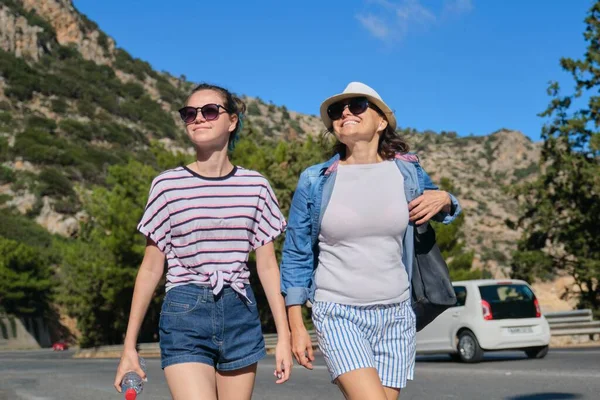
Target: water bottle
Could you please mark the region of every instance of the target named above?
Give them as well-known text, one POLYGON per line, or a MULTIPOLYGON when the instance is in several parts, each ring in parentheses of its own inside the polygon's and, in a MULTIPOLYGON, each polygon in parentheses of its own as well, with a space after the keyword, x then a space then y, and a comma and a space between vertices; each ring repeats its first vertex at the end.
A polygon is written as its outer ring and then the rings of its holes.
MULTIPOLYGON (((130 371, 125 374, 121 382, 121 388, 126 400, 136 400, 138 394, 142 392, 143 386, 143 381, 141 377, 134 371, 130 371)), ((147 374, 145 360, 141 357, 139 357, 139 363, 142 370, 147 374)))

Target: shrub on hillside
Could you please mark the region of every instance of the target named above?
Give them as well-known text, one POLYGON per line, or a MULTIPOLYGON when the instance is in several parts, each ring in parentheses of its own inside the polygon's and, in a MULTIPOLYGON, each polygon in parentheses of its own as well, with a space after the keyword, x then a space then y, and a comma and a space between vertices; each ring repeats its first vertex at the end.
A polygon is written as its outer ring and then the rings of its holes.
POLYGON ((0 236, 9 239, 37 248, 49 248, 52 243, 52 235, 42 227, 34 221, 16 212, 12 214, 9 210, 5 209, 0 213, 0 236))
POLYGON ((0 71, 2 71, 2 75, 8 85, 5 89, 5 93, 9 98, 13 98, 20 101, 26 101, 31 99, 34 92, 40 88, 41 82, 40 75, 23 60, 10 53, 0 49, 0 71))
POLYGON ((34 115, 27 118, 26 123, 26 127, 30 129, 40 130, 45 132, 52 133, 56 130, 57 126, 56 122, 43 116, 38 115, 34 115))
POLYGON ((69 153, 68 148, 70 147, 68 143, 62 139, 53 136, 47 132, 36 129, 28 129, 16 136, 15 144, 13 150, 16 154, 35 164, 73 165, 73 154, 69 153))
POLYGON ((527 166, 528 167, 515 169, 514 172, 515 181, 524 179, 537 172, 541 169, 540 168, 536 162, 532 162, 527 166))
POLYGON ((175 87, 165 78, 161 77, 161 78, 157 80, 156 86, 160 94, 160 98, 164 101, 171 103, 174 109, 177 109, 182 106, 185 100, 187 94, 181 90, 175 87))
POLYGON ((145 94, 145 90, 140 84, 133 82, 128 82, 123 85, 123 86, 121 90, 121 94, 125 97, 129 97, 134 99, 138 99, 144 95, 145 94))
POLYGON ((104 32, 100 32, 97 42, 98 42, 99 46, 103 48, 105 52, 105 55, 107 55, 109 51, 109 42, 108 37, 104 32))
POLYGON ((3 126, 10 126, 12 123, 13 118, 11 113, 4 111, 0 111, 0 125, 3 126))
POLYGON ((6 137, 0 137, 0 162, 6 161, 10 159, 10 154, 11 150, 6 137))
POLYGON ((302 128, 298 121, 290 119, 289 122, 290 125, 296 132, 301 134, 305 132, 302 128))
POLYGON ((0 165, 0 184, 4 184, 11 183, 15 181, 15 174, 13 170, 12 169, 2 165, 0 165))
POLYGON ((74 196, 75 194, 72 182, 57 169, 51 167, 43 169, 39 176, 41 187, 40 195, 43 196, 60 197, 67 196, 74 196))
POLYGON ((68 109, 68 105, 64 99, 60 98, 56 99, 51 100, 51 110, 56 113, 59 114, 64 114, 66 113, 68 109))
POLYGON ((123 102, 118 112, 120 115, 133 121, 141 123, 157 137, 164 137, 175 138, 176 127, 174 121, 170 115, 163 110, 159 104, 153 101, 149 96, 145 95, 138 99, 129 99, 123 102))
POLYGON ((58 127, 59 131, 63 134, 68 137, 75 138, 88 141, 93 138, 93 133, 92 128, 90 124, 70 119, 64 119, 59 122, 58 127))
POLYGON ((146 76, 152 76, 156 75, 149 63, 143 61, 139 59, 135 59, 125 51, 122 49, 116 49, 115 62, 114 67, 124 72, 135 75, 137 79, 141 81, 145 81, 146 76))
POLYGON ((77 111, 82 115, 91 119, 95 116, 96 110, 96 106, 90 101, 86 99, 82 99, 77 102, 77 111))
POLYGON ((257 103, 257 102, 253 102, 255 101, 249 103, 247 111, 248 115, 253 115, 260 116, 261 114, 261 113, 260 109, 257 103))

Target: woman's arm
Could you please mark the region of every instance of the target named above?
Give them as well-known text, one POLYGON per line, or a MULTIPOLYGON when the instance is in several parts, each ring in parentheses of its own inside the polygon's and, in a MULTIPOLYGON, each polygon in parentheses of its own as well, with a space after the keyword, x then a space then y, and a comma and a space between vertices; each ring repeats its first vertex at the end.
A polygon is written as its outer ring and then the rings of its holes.
POLYGON ((270 242, 256 249, 256 259, 258 276, 265 293, 272 314, 274 319, 278 337, 278 341, 276 351, 276 368, 275 373, 278 379, 276 383, 283 383, 288 380, 291 372, 292 362, 291 356, 290 333, 286 315, 285 304, 283 297, 280 291, 280 273, 274 249, 274 244, 270 242))
POLYGON ((282 293, 284 292, 291 332, 291 340, 293 353, 298 363, 306 368, 311 369, 314 358, 311 340, 303 321, 302 314, 302 305, 306 304, 314 267, 314 256, 312 246, 311 231, 312 227, 310 212, 308 207, 310 188, 310 181, 306 170, 300 176, 291 204, 285 241, 283 250, 281 267, 282 293))
POLYGON ((312 370, 313 368, 312 361, 314 361, 314 355, 312 345, 312 341, 305 326, 302 314, 302 305, 292 305, 287 308, 289 322, 292 335, 291 336, 293 353, 298 363, 308 369, 312 370))
POLYGON ((310 212, 308 207, 310 187, 309 179, 306 170, 300 177, 291 204, 282 256, 281 269, 281 290, 285 297, 286 306, 305 304, 307 300, 314 267, 314 256, 312 246, 311 232, 312 226, 310 212))
POLYGON ((417 225, 421 225, 427 222, 439 213, 443 213, 447 214, 450 213, 452 203, 448 192, 440 190, 426 190, 423 194, 412 201, 409 205, 409 219, 417 225))
POLYGON ((412 201, 409 205, 409 219, 417 225, 421 225, 427 222, 431 219, 438 222, 448 224, 454 220, 461 213, 461 208, 459 203, 455 196, 445 191, 440 190, 433 182, 428 174, 420 167, 423 178, 424 190, 423 194, 412 201))
POLYGON ((117 391, 121 392, 120 383, 124 375, 130 371, 134 371, 143 378, 145 378, 145 374, 141 369, 139 365, 138 356, 136 348, 137 338, 144 318, 155 290, 164 272, 164 267, 165 255, 162 253, 151 239, 147 239, 147 243, 144 258, 138 272, 135 283, 128 325, 124 344, 124 348, 115 379, 114 384, 117 391))

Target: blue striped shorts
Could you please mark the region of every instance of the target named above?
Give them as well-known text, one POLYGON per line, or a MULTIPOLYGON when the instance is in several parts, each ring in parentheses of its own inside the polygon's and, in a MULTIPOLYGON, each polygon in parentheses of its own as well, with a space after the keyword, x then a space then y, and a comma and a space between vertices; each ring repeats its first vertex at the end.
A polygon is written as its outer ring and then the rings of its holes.
POLYGON ((416 349, 416 319, 409 300, 401 303, 386 305, 356 306, 325 302, 315 302, 312 308, 312 317, 316 330, 320 349, 324 357, 333 383, 340 375, 361 368, 375 368, 384 387, 403 388, 408 380, 412 380, 414 376, 416 349))

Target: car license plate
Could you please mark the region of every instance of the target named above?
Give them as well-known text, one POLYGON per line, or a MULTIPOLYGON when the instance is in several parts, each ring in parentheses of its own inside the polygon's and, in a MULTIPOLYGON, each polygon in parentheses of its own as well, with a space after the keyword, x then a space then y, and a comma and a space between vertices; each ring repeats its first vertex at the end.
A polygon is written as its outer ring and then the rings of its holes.
POLYGON ((509 327, 507 329, 510 334, 516 334, 533 333, 533 331, 532 327, 509 327))

